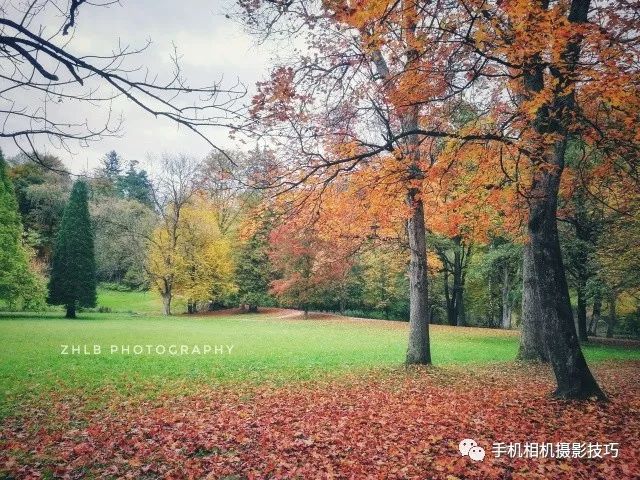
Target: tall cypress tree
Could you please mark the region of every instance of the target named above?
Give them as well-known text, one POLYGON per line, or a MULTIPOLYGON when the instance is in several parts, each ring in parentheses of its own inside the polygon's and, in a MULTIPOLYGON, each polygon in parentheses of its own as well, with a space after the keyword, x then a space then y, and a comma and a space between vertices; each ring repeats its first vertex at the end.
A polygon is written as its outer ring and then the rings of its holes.
POLYGON ((69 201, 65 208, 63 216, 55 241, 52 259, 52 267, 49 285, 49 303, 66 306, 66 318, 76 318, 76 307, 94 307, 96 303, 96 281, 93 233, 88 209, 87 196, 87 185, 82 181, 76 181, 73 187, 69 201))

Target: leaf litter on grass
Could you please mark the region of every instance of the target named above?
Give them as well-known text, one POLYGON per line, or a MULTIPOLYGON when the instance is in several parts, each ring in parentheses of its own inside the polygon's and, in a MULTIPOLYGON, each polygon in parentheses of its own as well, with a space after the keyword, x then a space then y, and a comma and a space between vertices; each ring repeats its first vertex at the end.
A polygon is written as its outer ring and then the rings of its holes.
POLYGON ((284 478, 485 479, 491 478, 510 479, 631 479, 640 476, 640 462, 635 447, 640 434, 640 384, 635 380, 640 372, 640 362, 608 362, 593 368, 610 398, 610 403, 558 401, 549 397, 554 381, 547 367, 504 364, 472 368, 454 367, 397 369, 277 386, 202 386, 177 396, 173 394, 148 400, 113 396, 106 408, 87 410, 83 396, 44 400, 24 415, 7 418, 2 425, 0 469, 8 477, 35 478, 47 475, 60 478, 97 477, 154 478, 284 478), (492 452, 493 442, 580 442, 619 443, 619 456, 598 458, 497 458, 492 452), (465 438, 473 438, 487 451, 484 461, 476 462, 458 453, 458 443, 465 438))

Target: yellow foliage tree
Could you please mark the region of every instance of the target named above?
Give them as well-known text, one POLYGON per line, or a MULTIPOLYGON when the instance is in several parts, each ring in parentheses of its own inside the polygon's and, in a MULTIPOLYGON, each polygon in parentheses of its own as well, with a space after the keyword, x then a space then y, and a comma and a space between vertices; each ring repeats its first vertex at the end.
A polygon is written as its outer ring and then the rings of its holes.
MULTIPOLYGON (((218 212, 213 203, 202 194, 196 192, 179 210, 179 215, 169 215, 164 217, 172 220, 162 222, 154 231, 148 256, 147 267, 153 282, 163 297, 165 305, 165 314, 170 314, 171 299, 176 296, 186 300, 189 313, 195 312, 199 304, 214 302, 234 292, 236 288, 233 279, 233 266, 230 239, 222 234, 219 229, 218 212)), ((178 210, 170 206, 173 211, 178 210)))

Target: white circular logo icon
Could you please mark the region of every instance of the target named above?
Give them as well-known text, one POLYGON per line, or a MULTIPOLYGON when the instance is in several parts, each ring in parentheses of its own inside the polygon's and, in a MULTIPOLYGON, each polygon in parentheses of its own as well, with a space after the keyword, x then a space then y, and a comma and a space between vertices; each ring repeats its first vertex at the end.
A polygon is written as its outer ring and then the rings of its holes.
POLYGON ((485 456, 485 452, 483 448, 479 446, 475 446, 469 449, 468 454, 469 458, 470 458, 475 461, 481 461, 483 460, 485 456))
POLYGON ((459 444, 459 449, 460 453, 464 456, 468 455, 469 450, 473 447, 477 446, 477 443, 472 439, 463 439, 459 444))
POLYGON ((468 456, 474 461, 482 461, 485 456, 485 452, 483 448, 477 445, 476 441, 472 439, 463 439, 459 444, 459 450, 462 456, 468 456))

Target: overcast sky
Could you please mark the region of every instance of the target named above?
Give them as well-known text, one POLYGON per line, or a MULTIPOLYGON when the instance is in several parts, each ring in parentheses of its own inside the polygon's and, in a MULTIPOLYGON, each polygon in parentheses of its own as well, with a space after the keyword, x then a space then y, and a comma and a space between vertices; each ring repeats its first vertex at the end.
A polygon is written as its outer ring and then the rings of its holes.
MULTIPOLYGON (((232 0, 186 0, 179 2, 164 0, 123 0, 118 4, 105 8, 81 6, 77 27, 68 50, 76 54, 109 54, 120 42, 142 47, 149 38, 153 43, 135 62, 146 66, 153 72, 166 76, 171 73, 170 57, 174 42, 182 56, 181 65, 191 86, 208 85, 224 76, 225 84, 234 84, 238 79, 252 90, 258 80, 266 77, 269 63, 274 54, 273 46, 261 47, 236 22, 224 16, 232 0)), ((206 142, 189 131, 165 120, 156 119, 122 99, 113 103, 114 113, 123 115, 125 123, 122 137, 108 138, 84 148, 74 145, 71 153, 48 145, 37 147, 60 156, 68 167, 75 172, 94 167, 107 151, 116 150, 126 160, 144 160, 149 154, 156 155, 165 152, 190 154, 202 157, 211 149, 206 142)), ((86 118, 97 123, 104 117, 106 108, 74 107, 72 112, 75 119, 86 118)), ((210 135, 217 143, 226 148, 232 145, 227 132, 220 130, 210 135)), ((61 20, 48 13, 38 21, 48 28, 58 27, 61 20)), ((17 153, 16 146, 6 141, 2 148, 8 156, 17 153)), ((24 100, 37 103, 36 97, 24 100)))

